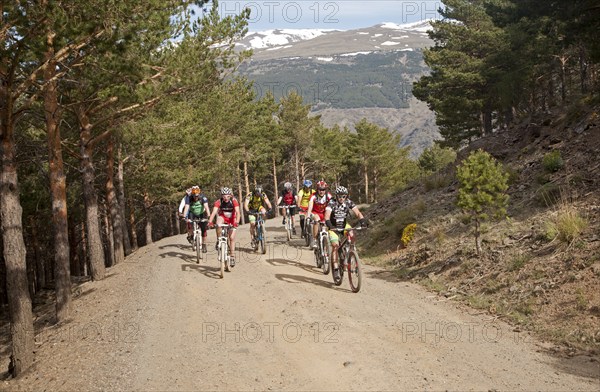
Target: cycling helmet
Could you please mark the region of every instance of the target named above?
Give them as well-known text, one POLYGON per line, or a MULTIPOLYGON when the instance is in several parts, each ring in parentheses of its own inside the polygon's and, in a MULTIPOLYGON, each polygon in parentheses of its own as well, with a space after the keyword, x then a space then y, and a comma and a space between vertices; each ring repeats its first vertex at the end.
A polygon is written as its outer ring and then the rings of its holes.
POLYGON ((263 191, 263 189, 261 185, 257 185, 255 188, 254 193, 258 195, 262 195, 263 191))
POLYGON ((284 188, 290 190, 288 189, 292 189, 292 184, 289 182, 285 182, 284 184, 284 188))
POLYGON ((224 187, 222 188, 221 189, 221 195, 233 195, 233 194, 232 190, 228 187, 224 187))
POLYGON ((305 181, 304 179, 303 185, 304 187, 309 188, 312 186, 312 181, 307 179, 305 181))
POLYGON ((348 195, 348 189, 345 187, 341 186, 337 186, 336 189, 336 195, 348 195))
POLYGON ((316 185, 318 190, 319 189, 326 190, 328 186, 328 185, 325 181, 321 180, 322 181, 318 181, 316 185))
POLYGON ((199 195, 200 193, 200 187, 198 186, 193 186, 191 192, 194 195, 199 195))

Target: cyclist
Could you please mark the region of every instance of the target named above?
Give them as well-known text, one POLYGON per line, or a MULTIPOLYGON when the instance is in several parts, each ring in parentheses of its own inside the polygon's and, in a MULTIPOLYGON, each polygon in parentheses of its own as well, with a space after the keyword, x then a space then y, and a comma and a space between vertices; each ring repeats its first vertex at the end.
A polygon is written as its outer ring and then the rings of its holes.
MULTIPOLYGON (((235 231, 238 226, 241 216, 238 200, 234 197, 231 189, 227 187, 223 187, 221 190, 221 198, 215 201, 212 212, 209 219, 209 223, 210 227, 214 226, 213 222, 216 216, 217 229, 217 238, 220 237, 221 231, 221 227, 218 225, 228 224, 234 226, 229 232, 229 244, 231 267, 235 265, 234 253, 235 249, 235 231)), ((214 249, 218 250, 218 239, 214 249)))
MULTIPOLYGON (((191 221, 196 218, 200 219, 208 217, 210 210, 206 196, 201 193, 200 187, 196 185, 191 188, 191 193, 185 204, 182 216, 186 218, 187 224, 187 239, 191 244, 193 240, 193 226, 191 221)), ((207 222, 201 222, 200 225, 203 239, 202 250, 203 254, 207 252, 206 244, 207 232, 207 222)))
POLYGON ((313 184, 311 180, 305 179, 303 183, 303 188, 298 192, 297 199, 297 204, 300 210, 300 219, 301 237, 304 238, 304 232, 305 216, 307 212, 310 199, 315 193, 315 189, 312 189, 312 184, 313 184))
MULTIPOLYGON (((294 191, 290 182, 285 182, 283 190, 281 192, 277 202, 277 206, 288 206, 290 213, 292 225, 292 234, 296 235, 294 224, 294 219, 296 203, 296 192, 294 191)), ((285 225, 286 221, 285 214, 285 208, 281 208, 281 212, 283 216, 282 224, 285 225)))
MULTIPOLYGON (((342 186, 337 186, 335 198, 330 201, 326 208, 324 217, 326 224, 330 230, 329 236, 332 247, 332 270, 335 278, 340 279, 340 274, 337 261, 339 244, 339 238, 336 232, 331 229, 335 228, 340 229, 349 228, 350 226, 346 221, 351 211, 359 220, 360 226, 367 227, 367 221, 359 210, 355 203, 348 199, 348 189, 342 186)), ((344 234, 350 237, 354 235, 351 231, 344 231, 344 234)))
MULTIPOLYGON (((262 214, 264 220, 267 210, 265 206, 270 210, 272 206, 268 197, 263 191, 262 185, 257 185, 254 191, 246 196, 244 203, 244 210, 249 213, 258 213, 262 214)), ((252 240, 253 242, 256 234, 256 216, 251 214, 249 217, 250 227, 250 231, 252 240)))
POLYGON ((183 218, 185 217, 183 213, 185 205, 189 202, 189 196, 190 196, 192 192, 192 188, 187 188, 189 189, 186 189, 184 197, 181 199, 178 211, 180 217, 183 218))
MULTIPOLYGON (((325 223, 325 211, 328 204, 332 198, 332 196, 327 190, 329 185, 323 180, 317 182, 316 186, 318 191, 313 195, 309 201, 309 204, 307 212, 307 216, 311 216, 315 222, 321 222, 325 223)), ((312 229, 313 231, 312 247, 315 248, 317 247, 316 240, 318 234, 319 226, 315 224, 312 229)))

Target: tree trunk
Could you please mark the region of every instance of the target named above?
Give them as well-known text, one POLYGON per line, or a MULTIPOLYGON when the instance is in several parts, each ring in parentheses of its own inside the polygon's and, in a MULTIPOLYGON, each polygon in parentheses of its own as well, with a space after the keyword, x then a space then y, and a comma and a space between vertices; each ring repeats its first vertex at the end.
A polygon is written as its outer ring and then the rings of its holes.
MULTIPOLYGON (((249 180, 248 165, 247 152, 245 148, 244 149, 244 159, 243 164, 244 176, 244 180, 246 192, 246 194, 249 194, 250 192, 249 180)), ((242 199, 240 198, 239 202, 242 202, 242 199)))
POLYGON ((71 306, 70 253, 68 230, 67 198, 66 193, 66 177, 64 172, 59 124, 61 115, 59 108, 56 81, 51 81, 56 75, 56 63, 51 60, 54 56, 54 46, 53 41, 55 34, 50 31, 47 35, 47 45, 46 60, 50 62, 44 73, 44 79, 48 81, 44 94, 44 109, 48 142, 50 188, 52 208, 52 218, 54 237, 54 261, 56 301, 56 321, 60 322, 68 318, 70 314, 71 306))
POLYGON ((131 238, 132 252, 135 252, 139 247, 137 236, 136 224, 133 199, 129 197, 129 215, 131 234, 131 238))
POLYGON ((132 251, 130 238, 125 218, 126 216, 126 201, 125 197, 124 174, 124 165, 125 159, 122 159, 122 145, 123 144, 119 143, 118 152, 118 169, 117 173, 118 181, 118 201, 120 212, 122 219, 122 231, 124 251, 125 255, 129 255, 132 251))
POLYGON ((80 146, 82 181, 82 186, 86 213, 87 245, 89 260, 90 260, 91 276, 93 280, 102 280, 105 275, 105 257, 101 239, 98 208, 98 202, 94 184, 95 176, 92 158, 92 149, 89 143, 91 138, 91 125, 86 114, 82 112, 79 113, 80 129, 80 146))
MULTIPOLYGON (((22 209, 19 199, 18 177, 15 157, 14 124, 12 115, 13 109, 13 101, 7 83, 0 83, 0 123, 1 151, 0 158, 2 162, 0 176, 0 221, 3 244, 3 253, 6 270, 6 283, 12 347, 11 361, 12 367, 12 375, 16 377, 26 370, 33 364, 34 356, 34 331, 31 298, 29 293, 26 272, 26 250, 23 236, 22 217, 22 209)), ((4 75, 3 71, 0 63, 0 75, 4 75)))
POLYGON ((37 289, 39 290, 45 287, 47 282, 46 279, 44 258, 42 257, 37 226, 36 221, 34 216, 29 216, 29 224, 31 228, 32 238, 32 243, 31 245, 33 249, 36 268, 36 275, 35 277, 37 289))
MULTIPOLYGON (((240 205, 241 224, 245 224, 245 219, 243 205, 243 192, 241 179, 239 165, 236 171, 237 172, 238 192, 238 201, 240 205)), ((245 164, 245 160, 244 163, 244 167, 246 167, 245 164)))
POLYGON ((296 144, 294 147, 295 167, 296 187, 297 191, 300 187, 300 180, 299 161, 299 154, 298 147, 296 144))
POLYGON ((364 187, 365 197, 366 203, 369 203, 369 184, 368 167, 365 160, 364 166, 363 164, 364 178, 365 185, 364 187))
POLYGON ((146 245, 152 244, 153 243, 152 234, 152 224, 150 212, 151 203, 148 192, 145 189, 144 194, 144 211, 146 223, 145 226, 145 231, 146 245))
POLYGON ((89 269, 90 271, 89 265, 89 261, 87 249, 87 236, 86 232, 85 223, 81 223, 81 238, 80 247, 81 255, 80 259, 81 263, 80 267, 83 272, 83 276, 90 276, 89 269))
POLYGON ((480 227, 480 223, 478 219, 475 219, 475 235, 476 251, 478 256, 480 256, 482 252, 481 239, 480 227))
POLYGON ((105 265, 111 266, 115 266, 115 248, 114 239, 113 226, 109 210, 108 202, 106 201, 104 205, 104 222, 106 242, 107 246, 105 252, 107 259, 105 265))
POLYGON ((278 217, 279 215, 279 210, 275 205, 279 196, 278 189, 277 168, 275 156, 275 154, 272 154, 272 165, 273 171, 274 191, 273 206, 275 216, 278 217))
POLYGON ((116 192, 114 185, 114 143, 113 138, 111 135, 108 140, 107 153, 107 180, 106 184, 107 200, 107 210, 110 214, 110 219, 112 223, 112 238, 114 245, 113 249, 114 253, 114 264, 118 264, 124 262, 123 231, 123 220, 118 203, 116 192))
POLYGON ((70 215, 69 220, 69 233, 70 255, 70 272, 72 276, 81 276, 81 266, 79 254, 78 250, 79 246, 77 239, 76 233, 75 224, 70 215))

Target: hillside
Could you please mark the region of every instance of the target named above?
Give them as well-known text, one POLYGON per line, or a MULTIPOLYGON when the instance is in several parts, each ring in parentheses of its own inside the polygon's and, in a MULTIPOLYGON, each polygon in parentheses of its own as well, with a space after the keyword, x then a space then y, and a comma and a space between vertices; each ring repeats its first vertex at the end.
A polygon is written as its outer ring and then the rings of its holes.
POLYGON ((459 154, 458 162, 472 150, 481 148, 490 153, 504 164, 511 177, 509 219, 487 225, 484 237, 484 255, 477 257, 470 227, 461 222, 461 212, 455 207, 458 186, 453 165, 371 208, 367 215, 377 223, 369 240, 364 245, 380 264, 391 268, 398 280, 419 282, 449 300, 459 301, 493 316, 511 322, 516 330, 529 330, 551 343, 546 348, 572 356, 583 350, 597 356, 600 352, 600 239, 600 197, 598 193, 600 170, 600 107, 581 106, 530 120, 518 126, 477 140, 459 154), (553 238, 552 228, 561 216, 563 224, 572 223, 576 212, 587 222, 587 228, 570 243, 553 238), (543 157, 551 151, 559 151, 565 166, 554 172, 544 170, 543 157), (405 250, 399 247, 402 228, 409 223, 418 224, 414 239, 405 250))

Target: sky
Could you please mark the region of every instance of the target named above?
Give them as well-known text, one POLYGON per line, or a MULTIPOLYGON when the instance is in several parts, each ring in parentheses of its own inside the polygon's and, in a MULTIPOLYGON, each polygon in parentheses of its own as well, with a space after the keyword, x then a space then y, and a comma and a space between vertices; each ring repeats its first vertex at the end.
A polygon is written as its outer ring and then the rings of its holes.
POLYGON ((249 31, 261 31, 275 29, 329 29, 348 30, 373 26, 385 22, 400 24, 415 22, 427 19, 440 19, 437 9, 443 5, 441 1, 372 0, 297 0, 291 1, 285 0, 251 0, 247 1, 219 0, 219 12, 223 16, 238 14, 245 8, 250 8, 251 12, 249 23, 249 31))

